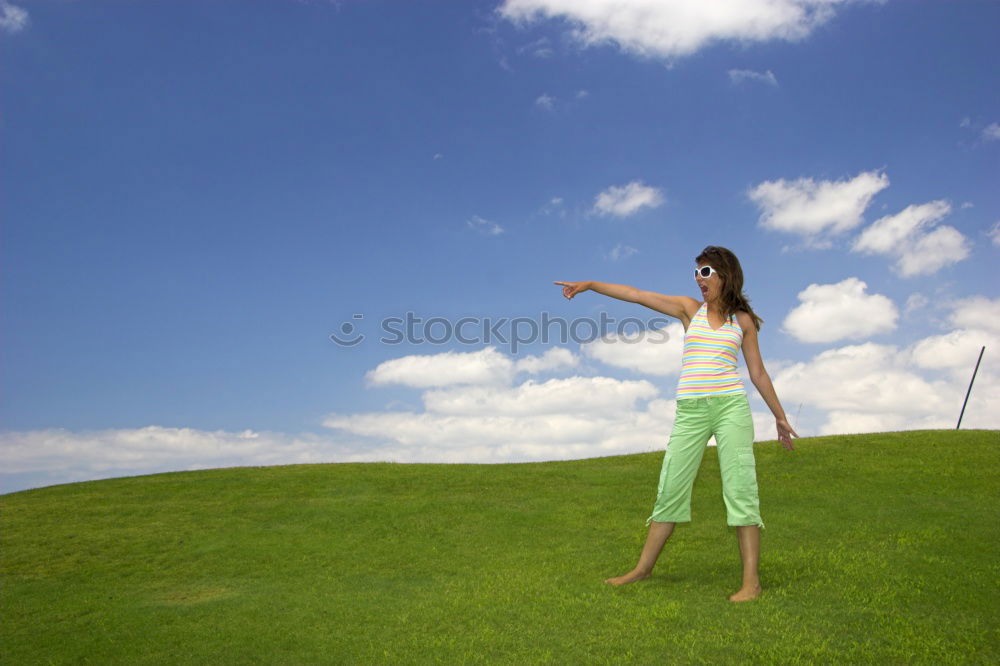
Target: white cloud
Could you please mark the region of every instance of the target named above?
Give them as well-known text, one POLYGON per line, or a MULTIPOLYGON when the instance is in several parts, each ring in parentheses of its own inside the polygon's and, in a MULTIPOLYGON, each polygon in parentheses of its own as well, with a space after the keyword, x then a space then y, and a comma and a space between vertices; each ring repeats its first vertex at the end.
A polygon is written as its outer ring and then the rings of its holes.
POLYGON ((829 20, 840 0, 682 0, 633 0, 626 2, 615 0, 505 0, 498 10, 501 16, 514 22, 532 22, 543 18, 566 20, 572 27, 570 36, 586 47, 614 43, 623 51, 640 57, 671 59, 689 55, 717 41, 758 42, 776 39, 795 41, 807 37, 813 29, 829 20))
POLYGON ((938 382, 931 382, 900 362, 900 352, 895 346, 870 343, 848 346, 822 351, 810 361, 793 364, 777 373, 773 381, 780 397, 791 402, 802 402, 824 410, 843 411, 881 415, 890 414, 905 419, 919 417, 929 413, 943 413, 957 392, 938 382))
POLYGON ((516 371, 512 360, 491 346, 475 352, 460 352, 450 351, 433 355, 411 355, 385 361, 366 374, 366 381, 373 386, 396 384, 420 388, 436 387, 460 384, 506 384, 510 382, 516 371))
POLYGON ((612 261, 616 261, 627 258, 638 253, 637 249, 633 247, 620 243, 612 249, 608 255, 608 258, 612 261))
POLYGON ((8 33, 13 34, 24 30, 28 25, 30 21, 28 12, 22 8, 16 6, 4 1, 0 1, 0 29, 8 33))
POLYGON ((504 232, 504 229, 500 225, 476 215, 474 215, 471 219, 467 221, 467 226, 480 232, 487 235, 498 235, 504 232))
POLYGON ((579 358, 568 349, 561 347, 552 347, 540 356, 527 356, 514 362, 515 372, 526 372, 532 374, 575 367, 579 365, 579 358))
MULTIPOLYGON (((568 350, 554 347, 540 356, 517 360, 490 350, 461 355, 450 353, 390 360, 371 371, 386 381, 423 389, 423 412, 396 401, 401 410, 328 415, 323 424, 332 431, 326 435, 212 431, 165 427, 77 432, 56 429, 0 433, 0 492, 49 484, 125 475, 236 466, 369 461, 486 463, 573 459, 664 449, 674 418, 676 401, 661 398, 654 382, 597 376, 512 382, 518 372, 537 372, 574 367, 578 359, 568 350), (441 382, 421 378, 418 369, 445 375, 441 382)), ((960 301, 953 309, 951 321, 962 325, 979 312, 980 331, 958 330, 920 340, 906 350, 870 343, 825 350, 806 362, 768 362, 777 391, 793 418, 798 404, 808 405, 819 434, 954 427, 980 343, 988 345, 962 425, 966 428, 1000 428, 1000 358, 988 351, 1000 345, 1000 300, 978 296, 960 301)), ((671 355, 635 345, 643 362, 623 361, 619 365, 648 373, 671 355)), ((775 439, 773 418, 764 412, 753 413, 757 441, 775 439)), ((616 345, 584 345, 584 354, 613 364, 614 357, 603 353, 616 345)), ((670 327, 678 365, 682 330, 677 322, 670 327)), ((794 423, 802 436, 817 435, 794 423)))
POLYGON ((554 109, 554 105, 556 98, 547 94, 541 94, 535 101, 535 105, 539 107, 548 111, 552 111, 554 109))
MULTIPOLYGON (((839 410, 828 411, 826 422, 822 425, 818 434, 822 435, 845 434, 855 434, 875 432, 890 432, 920 428, 912 426, 912 421, 906 415, 891 413, 868 413, 839 410)), ((944 420, 936 420, 927 424, 927 428, 941 428, 944 424, 944 420)))
POLYGON ((803 178, 793 181, 780 180, 764 182, 748 190, 748 196, 761 210, 760 225, 764 228, 803 235, 808 245, 823 246, 829 242, 826 237, 839 234, 858 226, 862 221, 862 215, 874 196, 889 185, 888 177, 879 171, 861 172, 854 179, 837 181, 815 181, 810 178, 803 178))
POLYGON ((541 206, 538 212, 543 215, 550 216, 557 216, 564 219, 567 215, 567 210, 564 204, 564 198, 557 196, 551 198, 548 202, 541 206))
POLYGON ((188 470, 241 465, 266 465, 323 462, 331 459, 330 449, 337 446, 334 439, 310 434, 292 435, 245 430, 241 432, 207 431, 185 428, 148 426, 141 428, 74 432, 61 429, 0 433, 0 467, 5 475, 35 474, 51 483, 174 470, 188 470))
POLYGON ((978 142, 989 143, 1000 140, 1000 123, 996 122, 985 124, 979 120, 973 120, 968 117, 964 117, 959 126, 974 132, 978 137, 978 142))
POLYGON ((980 328, 1000 335, 1000 298, 992 299, 981 296, 974 296, 957 301, 954 305, 950 317, 951 323, 957 327, 972 328, 980 328))
POLYGON ((593 212, 603 215, 613 215, 619 217, 626 217, 634 214, 644 208, 655 208, 663 204, 665 200, 661 190, 638 181, 634 181, 622 186, 612 186, 603 191, 596 197, 593 212))
MULTIPOLYGON (((954 302, 948 321, 957 328, 943 334, 929 336, 915 342, 902 355, 912 366, 925 370, 934 370, 946 373, 955 389, 963 398, 983 347, 986 348, 976 378, 963 426, 996 428, 1000 427, 1000 365, 996 351, 1000 346, 1000 298, 992 299, 981 296, 974 296, 954 302)), ((961 405, 954 405, 947 416, 956 421, 961 405)))
POLYGON ((595 359, 613 367, 622 368, 649 375, 670 375, 679 373, 683 346, 684 329, 680 323, 672 322, 664 327, 651 330, 637 331, 622 330, 622 335, 612 333, 581 345, 581 352, 584 356, 595 359))
POLYGON ((904 314, 908 316, 923 309, 930 301, 922 294, 918 292, 915 292, 908 297, 904 307, 904 314))
MULTIPOLYGON (((775 419, 773 415, 770 411, 751 411, 751 415, 754 431, 754 441, 773 440, 777 440, 777 431, 775 419)), ((710 445, 717 445, 713 436, 710 445)), ((796 428, 796 422, 791 422, 793 429, 796 428)), ((795 417, 790 414, 789 417, 795 417)), ((746 381, 744 382, 749 387, 746 381)))
POLYGON ((871 254, 884 254, 896 257, 895 271, 903 277, 933 273, 945 266, 962 260, 969 255, 969 242, 960 232, 948 225, 939 226, 930 231, 926 230, 951 213, 951 207, 946 201, 938 200, 919 205, 912 205, 897 214, 880 218, 861 233, 852 246, 853 251, 871 254))
POLYGON ((847 339, 864 339, 876 334, 887 332, 895 329, 899 313, 892 301, 883 295, 866 293, 867 284, 852 276, 838 283, 825 285, 811 284, 797 295, 801 303, 788 314, 783 323, 783 329, 799 341, 813 343, 824 343, 847 339))
MULTIPOLYGON (((394 359, 373 370, 380 384, 398 383, 414 386, 450 386, 423 394, 428 412, 396 411, 330 417, 326 425, 335 429, 342 420, 344 432, 322 436, 245 431, 238 433, 152 426, 145 428, 76 433, 63 430, 0 433, 0 491, 112 476, 247 465, 394 460, 400 461, 487 462, 584 457, 655 449, 665 427, 669 431, 672 403, 656 399, 659 390, 647 381, 620 381, 604 377, 555 379, 540 383, 530 380, 514 388, 495 380, 494 374, 509 382, 516 372, 534 373, 576 366, 579 360, 566 348, 552 348, 540 356, 531 356, 515 361, 490 349, 474 354, 439 354, 431 357, 394 359), (419 375, 420 370, 444 374, 440 381, 429 381, 419 375), (380 437, 384 441, 373 443, 368 437, 380 437), (637 401, 650 402, 638 408, 637 401), (469 385, 468 381, 488 383, 469 385)), ((407 406, 395 400, 394 406, 407 406)))
POLYGON ((970 375, 982 346, 992 349, 1000 349, 1000 336, 981 329, 957 329, 946 334, 930 336, 915 343, 910 350, 914 362, 918 367, 930 369, 956 369, 963 373, 967 371, 970 375))
POLYGON ((758 72, 751 70, 744 70, 730 69, 728 73, 730 80, 733 84, 739 84, 745 81, 754 81, 777 87, 778 83, 773 73, 769 70, 763 73, 758 72))
MULTIPOLYGON (((809 361, 790 365, 775 373, 773 382, 781 399, 791 404, 800 402, 825 412, 825 422, 819 426, 819 434, 829 434, 934 428, 953 428, 957 420, 980 345, 1000 342, 994 334, 957 330, 938 336, 929 336, 902 350, 894 346, 869 343, 825 350, 809 361)), ((1000 428, 1000 363, 985 356, 962 424, 964 428, 1000 428)))
POLYGON ((505 385, 511 382, 516 374, 524 372, 533 374, 576 367, 580 359, 564 347, 552 347, 540 356, 528 355, 515 361, 491 346, 472 352, 449 351, 431 355, 408 355, 383 362, 366 374, 366 380, 369 386, 400 385, 418 388, 425 388, 460 385, 505 385))
POLYGON ((529 53, 534 56, 540 58, 547 58, 553 55, 554 51, 551 46, 550 40, 545 36, 533 42, 520 47, 516 50, 520 54, 529 53))
POLYGON ((431 412, 411 413, 367 413, 342 416, 333 414, 323 423, 328 427, 375 440, 377 444, 368 450, 369 458, 402 462, 445 462, 483 463, 570 459, 612 455, 651 450, 663 447, 672 422, 672 401, 652 400, 645 409, 608 416, 585 414, 545 414, 524 416, 460 415, 444 415, 431 412))
POLYGON ((588 91, 584 89, 581 89, 577 91, 576 95, 575 95, 577 99, 583 99, 589 96, 589 91, 588 91))
POLYGON ((502 462, 578 458, 652 450, 664 447, 673 419, 674 401, 659 398, 659 389, 647 380, 625 381, 602 376, 588 377, 577 376, 543 381, 527 380, 518 385, 487 384, 474 386, 455 386, 423 392, 424 411, 332 414, 323 422, 327 427, 369 439, 369 459, 387 459, 403 462, 502 462))
POLYGON ((993 245, 1000 247, 1000 221, 996 221, 993 225, 988 231, 987 234, 991 241, 993 245))
POLYGON ((658 396, 658 389, 648 381, 621 381, 606 377, 574 377, 550 380, 539 383, 530 379, 515 387, 482 386, 454 388, 426 391, 422 397, 426 411, 444 415, 482 415, 487 413, 491 416, 524 416, 546 414, 580 414, 612 416, 623 411, 635 410, 637 400, 647 400, 658 396))
POLYGON ((900 256, 895 267, 898 273, 904 277, 926 274, 932 274, 944 267, 961 261, 968 257, 970 252, 970 244, 965 236, 956 229, 948 225, 942 225, 916 239, 900 256))
POLYGON ((912 205, 897 214, 882 217, 867 228, 856 240, 852 249, 863 252, 876 253, 888 253, 913 234, 948 215, 952 211, 947 201, 939 200, 920 205, 912 205))

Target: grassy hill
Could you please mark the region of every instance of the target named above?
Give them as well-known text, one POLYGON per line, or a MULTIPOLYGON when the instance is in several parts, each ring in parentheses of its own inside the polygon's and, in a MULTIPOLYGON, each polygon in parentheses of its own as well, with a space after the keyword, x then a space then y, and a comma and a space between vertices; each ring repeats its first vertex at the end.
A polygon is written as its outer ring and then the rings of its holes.
POLYGON ((5 664, 448 663, 710 663, 743 661, 793 663, 1000 663, 1000 476, 998 431, 921 431, 800 439, 791 453, 772 442, 755 444, 763 520, 760 571, 764 593, 755 601, 733 605, 726 597, 740 586, 740 565, 735 529, 726 527, 716 449, 708 448, 694 488, 693 522, 677 526, 650 580, 616 589, 601 581, 630 569, 642 548, 663 452, 575 461, 500 465, 325 464, 183 472, 62 485, 0 496, 2 599, 0 603, 0 662, 5 664))

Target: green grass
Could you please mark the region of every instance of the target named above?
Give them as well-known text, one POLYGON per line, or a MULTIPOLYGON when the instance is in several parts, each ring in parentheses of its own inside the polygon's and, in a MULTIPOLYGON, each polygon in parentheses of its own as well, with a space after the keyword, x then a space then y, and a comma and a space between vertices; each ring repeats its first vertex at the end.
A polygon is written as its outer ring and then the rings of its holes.
POLYGON ((174 473, 54 486, 2 496, 0 660, 3 664, 452 663, 712 663, 745 661, 779 663, 1000 663, 1000 585, 1000 434, 996 431, 920 431, 798 440, 793 453, 772 442, 755 445, 763 520, 760 571, 764 593, 755 601, 735 605, 726 599, 741 583, 736 529, 726 526, 715 448, 707 449, 693 496, 693 522, 676 526, 651 580, 615 589, 601 581, 631 569, 643 544, 663 452, 576 461, 498 465, 326 464, 174 473))

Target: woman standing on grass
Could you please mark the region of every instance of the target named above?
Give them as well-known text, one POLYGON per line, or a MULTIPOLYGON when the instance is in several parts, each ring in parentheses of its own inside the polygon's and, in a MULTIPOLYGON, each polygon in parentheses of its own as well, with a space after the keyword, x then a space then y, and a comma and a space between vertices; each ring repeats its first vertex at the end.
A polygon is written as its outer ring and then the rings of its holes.
POLYGON ((690 522, 691 490, 708 440, 713 434, 716 439, 728 525, 736 527, 743 568, 742 588, 728 598, 734 602, 752 600, 761 594, 758 567, 761 520, 753 450, 754 430, 745 388, 736 368, 738 348, 742 349, 752 382, 775 416, 778 438, 787 450, 793 450, 791 438, 799 436, 790 426, 760 356, 757 336, 762 320, 753 312, 743 291, 743 273, 737 257, 725 247, 707 246, 696 259, 695 278, 704 300, 644 291, 629 286, 596 282, 557 282, 568 300, 587 289, 628 302, 634 302, 679 319, 685 327, 682 366, 678 383, 676 417, 663 460, 654 510, 647 522, 650 531, 636 568, 605 583, 621 585, 649 578, 659 555, 677 522, 690 522))

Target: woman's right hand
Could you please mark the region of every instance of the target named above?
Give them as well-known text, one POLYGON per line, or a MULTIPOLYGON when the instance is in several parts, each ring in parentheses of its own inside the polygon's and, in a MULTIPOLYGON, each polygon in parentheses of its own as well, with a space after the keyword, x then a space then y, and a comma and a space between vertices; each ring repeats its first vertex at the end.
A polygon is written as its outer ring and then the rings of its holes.
POLYGON ((587 290, 591 287, 589 282, 567 282, 557 281, 553 284, 562 285, 563 287, 563 295, 568 299, 572 299, 577 294, 587 290))

